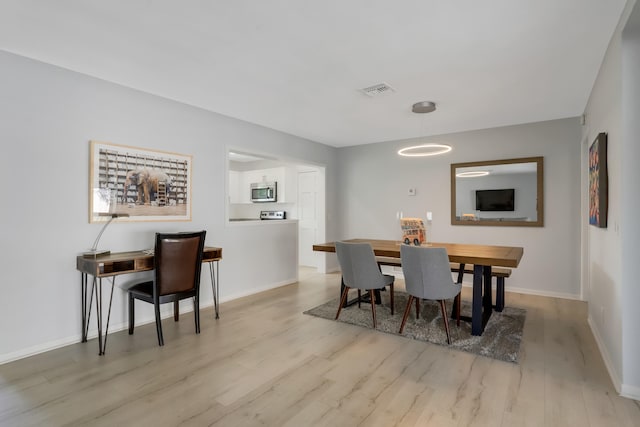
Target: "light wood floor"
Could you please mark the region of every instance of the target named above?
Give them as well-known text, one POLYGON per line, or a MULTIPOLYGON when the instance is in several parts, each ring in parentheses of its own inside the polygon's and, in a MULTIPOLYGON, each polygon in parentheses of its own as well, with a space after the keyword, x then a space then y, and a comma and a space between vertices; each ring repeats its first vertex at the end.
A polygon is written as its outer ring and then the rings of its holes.
POLYGON ((0 426, 51 426, 74 425, 119 426, 334 426, 640 426, 640 404, 616 395, 586 321, 586 305, 580 302, 507 293, 507 304, 528 309, 520 363, 516 365, 302 314, 305 310, 336 296, 340 276, 318 274, 311 270, 302 270, 299 283, 221 305, 221 319, 214 321, 212 309, 202 310, 202 334, 194 334, 192 314, 185 314, 177 324, 170 319, 164 320, 165 346, 158 348, 154 325, 139 326, 132 337, 126 331, 110 334, 106 356, 98 357, 95 339, 0 366, 0 426))

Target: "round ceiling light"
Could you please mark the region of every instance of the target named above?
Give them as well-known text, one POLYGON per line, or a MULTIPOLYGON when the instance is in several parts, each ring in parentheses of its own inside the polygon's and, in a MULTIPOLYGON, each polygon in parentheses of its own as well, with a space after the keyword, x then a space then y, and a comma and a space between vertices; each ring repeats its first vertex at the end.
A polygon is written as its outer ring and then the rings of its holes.
POLYGON ((488 171, 471 171, 467 172, 463 172, 456 174, 456 177, 462 177, 460 178, 471 177, 475 177, 486 176, 490 174, 490 172, 488 171))
POLYGON ((443 154, 448 152, 452 150, 452 147, 448 145, 431 143, 422 145, 407 147, 402 149, 398 151, 398 154, 402 156, 414 157, 418 157, 431 156, 443 154))
POLYGON ((430 101, 424 101, 413 104, 412 108, 412 112, 415 113, 429 113, 435 111, 436 107, 435 103, 430 101))

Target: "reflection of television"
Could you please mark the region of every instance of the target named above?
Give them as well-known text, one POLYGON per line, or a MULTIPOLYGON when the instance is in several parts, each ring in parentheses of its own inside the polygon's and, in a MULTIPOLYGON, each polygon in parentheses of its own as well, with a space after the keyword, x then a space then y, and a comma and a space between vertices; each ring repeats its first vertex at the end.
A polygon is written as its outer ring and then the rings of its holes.
POLYGON ((483 211, 514 211, 514 189, 498 189, 494 190, 476 190, 476 210, 483 211))

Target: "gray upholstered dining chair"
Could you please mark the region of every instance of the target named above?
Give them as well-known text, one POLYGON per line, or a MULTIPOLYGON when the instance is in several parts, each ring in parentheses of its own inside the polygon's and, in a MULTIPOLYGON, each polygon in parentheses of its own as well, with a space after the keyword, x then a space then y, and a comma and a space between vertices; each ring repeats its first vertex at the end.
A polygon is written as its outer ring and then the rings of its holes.
POLYGON ((155 275, 154 280, 137 283, 128 289, 129 301, 129 335, 133 334, 135 321, 135 300, 137 299, 154 305, 158 343, 160 347, 164 345, 160 312, 160 304, 174 302, 174 320, 178 322, 179 316, 178 304, 181 299, 194 298, 195 333, 200 333, 199 299, 200 276, 206 231, 189 233, 156 233, 155 250, 155 275))
POLYGON ((376 260, 372 247, 369 243, 358 243, 336 242, 335 246, 338 259, 341 267, 344 286, 335 320, 337 320, 343 307, 346 302, 349 288, 358 288, 358 304, 360 305, 361 290, 365 290, 369 291, 373 321, 373 327, 376 328, 375 296, 374 291, 388 286, 390 287, 390 296, 391 314, 394 314, 394 295, 393 288, 395 277, 390 275, 386 275, 381 272, 376 260))
POLYGON ((451 344, 449 325, 445 302, 446 299, 456 298, 457 311, 456 316, 458 327, 460 323, 460 301, 461 283, 453 283, 448 256, 445 248, 421 247, 405 245, 401 245, 400 252, 406 290, 409 296, 399 332, 402 335, 414 298, 416 305, 416 318, 419 318, 420 304, 421 299, 435 300, 439 301, 446 330, 447 342, 451 344))

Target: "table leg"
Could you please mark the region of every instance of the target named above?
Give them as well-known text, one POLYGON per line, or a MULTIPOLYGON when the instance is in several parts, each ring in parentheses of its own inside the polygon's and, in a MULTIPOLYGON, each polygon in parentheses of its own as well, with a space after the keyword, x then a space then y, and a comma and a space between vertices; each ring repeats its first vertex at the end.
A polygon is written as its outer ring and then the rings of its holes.
MULTIPOLYGON (((457 318, 456 314, 458 313, 458 307, 459 303, 461 306, 461 301, 459 298, 455 298, 454 301, 452 308, 451 314, 451 318, 457 318)), ((465 264, 461 263, 459 266, 458 274, 456 283, 462 283, 463 281, 464 272, 465 264)))
POLYGON ((96 299, 96 314, 98 333, 99 355, 103 354, 102 350, 103 348, 102 340, 103 342, 102 333, 102 279, 93 278, 93 288, 92 293, 96 292, 95 293, 96 299), (98 289, 98 279, 100 284, 98 289))
POLYGON ((89 286, 86 273, 80 273, 80 295, 82 307, 82 342, 87 342, 87 335, 89 332, 89 321, 91 318, 91 306, 93 303, 93 286, 91 289, 91 296, 88 302, 87 299, 89 290, 89 286))
POLYGON ((482 335, 483 329, 483 315, 482 310, 483 306, 482 297, 482 290, 483 268, 481 265, 474 264, 473 283, 472 310, 472 334, 477 336, 482 335))
POLYGON ((209 263, 209 265, 211 278, 213 297, 214 302, 215 318, 219 320, 219 307, 218 303, 219 291, 219 268, 218 261, 213 261, 209 263), (216 264, 214 267, 214 263, 216 264))
POLYGON ((504 308, 504 277, 497 277, 496 279, 497 283, 496 302, 495 310, 498 312, 502 312, 504 308))
MULTIPOLYGON (((106 347, 108 333, 108 329, 110 321, 110 316, 113 297, 113 293, 115 285, 115 276, 111 280, 111 286, 109 302, 106 323, 104 326, 104 334, 103 331, 103 306, 102 283, 102 278, 94 278, 93 279, 90 303, 88 307, 87 323, 84 335, 85 340, 82 342, 86 342, 86 336, 88 332, 88 321, 90 317, 91 303, 93 299, 93 295, 95 292, 96 308, 96 315, 98 334, 99 355, 105 355, 106 347)), ((86 292, 85 294, 85 300, 86 298, 86 292)))
POLYGON ((485 311, 487 310, 492 311, 492 286, 491 266, 484 266, 484 273, 483 271, 484 286, 483 305, 485 311))

